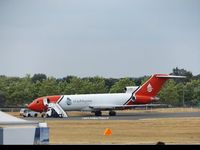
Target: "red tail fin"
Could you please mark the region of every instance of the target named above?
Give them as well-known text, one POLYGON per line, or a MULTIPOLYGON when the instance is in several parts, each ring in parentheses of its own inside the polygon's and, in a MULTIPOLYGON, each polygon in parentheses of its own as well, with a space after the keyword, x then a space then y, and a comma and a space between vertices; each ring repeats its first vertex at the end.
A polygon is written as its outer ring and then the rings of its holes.
POLYGON ((181 76, 175 76, 164 74, 154 74, 156 75, 152 75, 150 79, 143 84, 134 94, 134 95, 136 99, 136 103, 150 103, 151 101, 156 99, 155 97, 161 89, 164 84, 168 79, 173 78, 185 78, 181 76))

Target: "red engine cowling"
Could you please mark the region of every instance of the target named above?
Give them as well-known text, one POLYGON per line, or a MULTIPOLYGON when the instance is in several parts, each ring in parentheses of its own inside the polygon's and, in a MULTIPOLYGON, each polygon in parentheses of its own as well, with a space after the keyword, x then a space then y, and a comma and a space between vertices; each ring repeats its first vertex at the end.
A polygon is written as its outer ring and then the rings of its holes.
POLYGON ((158 97, 144 96, 136 96, 135 103, 138 104, 148 104, 154 101, 159 100, 159 98, 158 97))

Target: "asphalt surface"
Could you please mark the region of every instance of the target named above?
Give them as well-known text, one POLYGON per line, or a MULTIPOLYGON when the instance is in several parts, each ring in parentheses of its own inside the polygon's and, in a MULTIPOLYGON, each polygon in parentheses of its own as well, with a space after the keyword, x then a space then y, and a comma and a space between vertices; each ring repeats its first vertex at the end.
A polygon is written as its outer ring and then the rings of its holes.
POLYGON ((123 113, 118 112, 117 115, 118 116, 110 116, 106 115, 99 117, 97 117, 91 114, 92 115, 80 116, 70 116, 67 118, 43 118, 39 117, 35 118, 25 118, 23 119, 30 120, 38 121, 43 120, 43 121, 46 120, 136 120, 147 119, 164 118, 175 118, 192 117, 200 117, 200 112, 185 112, 167 113, 151 112, 139 113, 130 112, 128 113, 123 112, 123 113))

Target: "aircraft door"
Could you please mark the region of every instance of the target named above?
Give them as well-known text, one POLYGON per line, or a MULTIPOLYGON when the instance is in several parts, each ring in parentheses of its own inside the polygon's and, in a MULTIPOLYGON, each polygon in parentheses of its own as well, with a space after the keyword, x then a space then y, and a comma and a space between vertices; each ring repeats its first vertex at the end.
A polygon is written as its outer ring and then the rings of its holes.
POLYGON ((49 105, 49 99, 48 98, 44 98, 43 101, 44 105, 47 106, 49 105))

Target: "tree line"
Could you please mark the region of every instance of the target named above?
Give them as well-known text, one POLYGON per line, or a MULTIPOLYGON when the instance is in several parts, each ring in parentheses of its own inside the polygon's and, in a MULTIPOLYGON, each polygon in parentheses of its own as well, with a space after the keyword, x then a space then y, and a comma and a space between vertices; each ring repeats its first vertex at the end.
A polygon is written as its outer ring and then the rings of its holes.
MULTIPOLYGON (((32 76, 28 75, 22 78, 18 77, 8 77, 4 75, 0 75, 0 107, 13 106, 23 106, 36 98, 49 95, 59 95, 82 94, 105 93, 119 93, 124 92, 124 88, 127 86, 139 86, 147 80, 150 76, 145 76, 137 78, 122 78, 118 79, 112 78, 94 77, 80 78, 76 76, 67 76, 63 78, 57 79, 53 77, 48 77, 44 74, 36 74, 32 76)), ((200 74, 195 76, 189 71, 184 69, 174 68, 171 74, 176 75, 186 76, 186 79, 182 79, 168 80, 159 93, 158 96, 160 99, 160 103, 169 104, 175 106, 196 106, 200 104, 200 74)))

